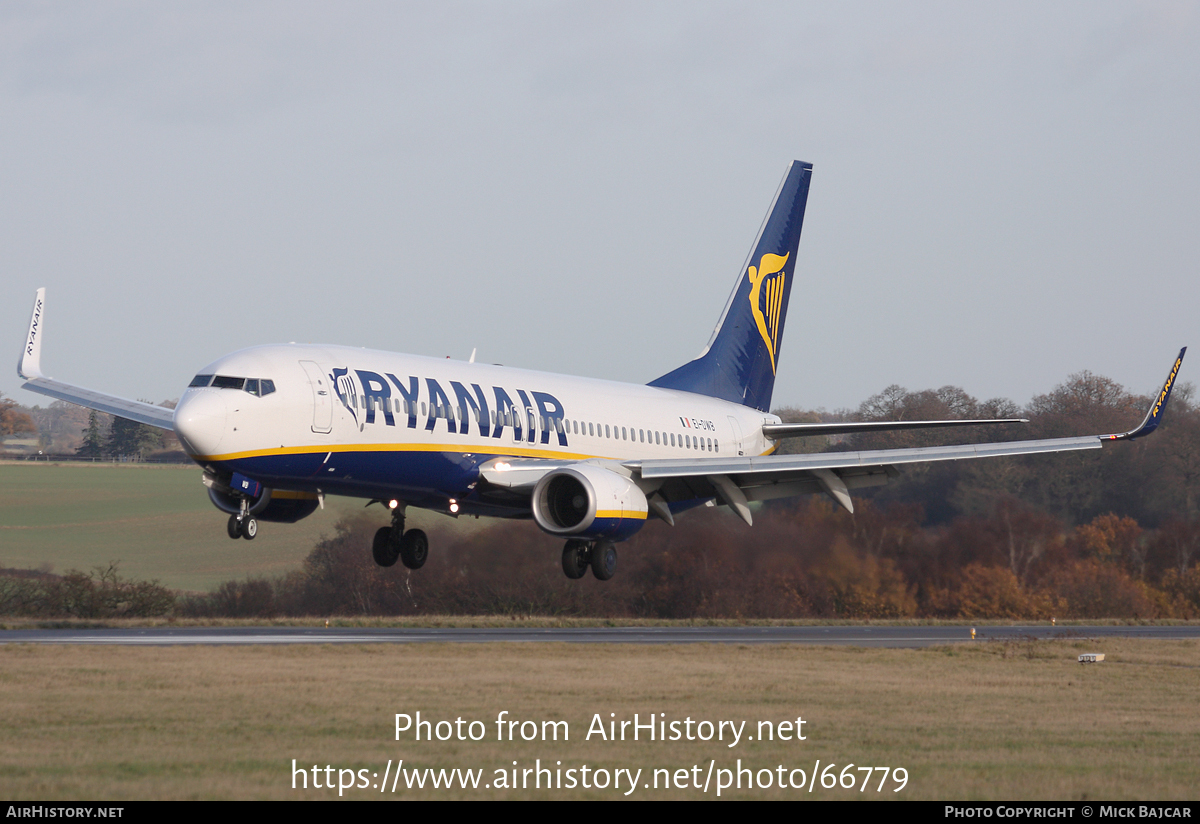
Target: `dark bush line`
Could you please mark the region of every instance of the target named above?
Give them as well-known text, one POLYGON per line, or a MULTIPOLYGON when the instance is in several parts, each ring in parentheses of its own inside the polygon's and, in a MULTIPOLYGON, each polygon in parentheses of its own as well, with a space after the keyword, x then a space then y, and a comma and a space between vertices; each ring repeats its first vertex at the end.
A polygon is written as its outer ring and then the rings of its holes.
POLYGON ((118 573, 116 562, 106 567, 98 567, 89 573, 71 570, 61 575, 29 570, 0 569, 0 614, 21 617, 56 618, 68 617, 77 618, 152 617, 166 615, 176 607, 176 594, 154 581, 134 581, 122 578, 118 573))
POLYGON ((213 593, 181 599, 176 614, 195 617, 235 617, 469 614, 652 618, 1101 618, 1200 618, 1200 523, 1175 522, 1151 534, 1129 519, 1106 514, 1070 531, 1054 518, 1011 499, 1000 499, 987 517, 960 518, 948 527, 922 527, 919 506, 877 507, 865 500, 852 517, 817 497, 760 511, 751 530, 724 510, 705 508, 682 517, 674 528, 654 521, 630 542, 620 545, 619 575, 609 582, 566 580, 559 565, 560 543, 526 522, 502 522, 466 537, 434 536, 435 552, 421 571, 376 567, 367 548, 378 523, 365 514, 338 522, 335 535, 320 542, 297 572, 275 578, 225 582, 213 593))
POLYGON ((375 566, 368 548, 379 517, 362 513, 338 522, 334 535, 319 542, 298 571, 277 577, 227 581, 209 594, 179 596, 156 582, 122 579, 115 563, 88 573, 0 569, 0 615, 46 618, 179 617, 246 618, 297 616, 525 615, 667 619, 710 618, 975 618, 1200 618, 1200 521, 1175 520, 1150 533, 1130 518, 1107 514, 1074 528, 1013 498, 996 499, 989 514, 958 518, 946 526, 925 526, 920 506, 860 502, 853 517, 818 497, 760 509, 750 529, 722 508, 702 508, 681 517, 673 528, 655 520, 620 548, 619 573, 612 581, 566 580, 560 566, 561 543, 527 522, 501 522, 469 535, 435 534, 430 562, 420 571, 375 566))

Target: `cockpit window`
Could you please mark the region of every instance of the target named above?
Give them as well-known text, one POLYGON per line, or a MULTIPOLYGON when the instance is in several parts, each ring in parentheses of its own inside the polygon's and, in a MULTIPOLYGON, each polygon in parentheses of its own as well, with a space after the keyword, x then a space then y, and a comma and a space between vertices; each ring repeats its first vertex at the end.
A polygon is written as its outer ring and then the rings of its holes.
POLYGON ((193 380, 189 387, 204 387, 209 386, 213 388, 242 390, 252 395, 261 397, 275 392, 276 388, 273 380, 265 379, 246 378, 220 375, 215 376, 209 375, 198 375, 193 380))
POLYGON ((213 388, 228 388, 241 390, 245 384, 246 378, 217 375, 211 384, 213 388))

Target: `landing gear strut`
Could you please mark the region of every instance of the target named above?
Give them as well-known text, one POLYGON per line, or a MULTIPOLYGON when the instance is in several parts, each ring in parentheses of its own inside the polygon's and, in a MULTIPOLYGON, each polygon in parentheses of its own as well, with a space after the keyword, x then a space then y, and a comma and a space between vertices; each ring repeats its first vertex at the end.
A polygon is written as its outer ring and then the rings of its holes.
POLYGON ((227 525, 227 534, 231 539, 244 538, 251 541, 257 534, 257 521, 249 514, 250 502, 248 498, 242 498, 240 502, 240 513, 230 516, 227 525))
POLYGON ((574 539, 566 542, 562 556, 562 564, 564 572, 569 579, 580 579, 590 567, 596 579, 603 581, 611 579, 615 573, 617 562, 617 552, 613 543, 606 541, 589 542, 574 539))
POLYGON ((405 519, 403 506, 392 510, 392 526, 379 528, 374 536, 372 550, 374 560, 380 567, 392 567, 398 559, 408 568, 413 570, 421 568, 427 560, 429 544, 426 533, 419 529, 404 530, 405 519))

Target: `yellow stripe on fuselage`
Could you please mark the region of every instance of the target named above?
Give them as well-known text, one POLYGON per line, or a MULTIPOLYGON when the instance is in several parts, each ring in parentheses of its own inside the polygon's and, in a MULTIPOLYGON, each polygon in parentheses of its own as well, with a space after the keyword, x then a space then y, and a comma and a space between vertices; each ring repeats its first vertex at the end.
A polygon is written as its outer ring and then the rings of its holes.
POLYGON ((347 444, 313 445, 297 447, 283 447, 213 455, 192 456, 195 461, 230 461, 256 457, 311 454, 373 452, 429 452, 463 454, 486 454, 554 459, 583 460, 591 458, 609 458, 605 456, 585 453, 559 452, 546 449, 535 449, 486 445, 472 446, 459 444, 347 444))
MULTIPOLYGON (((469 446, 462 444, 336 444, 273 448, 215 455, 199 455, 191 456, 194 461, 230 461, 250 458, 287 455, 370 452, 426 452, 460 454, 486 454, 491 455, 566 460, 585 460, 592 459, 615 460, 639 460, 638 458, 610 456, 587 453, 561 452, 544 449, 534 449, 496 445, 469 446)), ((762 454, 770 455, 779 448, 777 444, 762 454)), ((661 459, 647 457, 647 461, 661 459)))

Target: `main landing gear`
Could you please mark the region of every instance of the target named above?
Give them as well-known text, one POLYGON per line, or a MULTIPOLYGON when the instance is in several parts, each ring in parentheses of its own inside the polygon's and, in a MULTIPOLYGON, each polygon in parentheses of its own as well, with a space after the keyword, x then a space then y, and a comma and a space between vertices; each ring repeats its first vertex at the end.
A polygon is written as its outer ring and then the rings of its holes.
POLYGON ((374 537, 372 548, 373 557, 377 565, 384 567, 392 567, 398 559, 409 569, 419 569, 424 565, 428 557, 429 542, 426 533, 419 529, 405 530, 403 508, 392 509, 392 526, 379 528, 374 537))
POLYGON ((251 541, 257 534, 257 520, 249 514, 250 502, 248 498, 242 498, 240 502, 240 513, 231 515, 227 524, 227 533, 231 539, 244 538, 251 541))
POLYGON ((604 581, 611 579, 616 572, 617 554, 615 546, 612 542, 604 541, 591 542, 574 539, 566 542, 562 556, 562 564, 564 572, 569 579, 577 579, 582 578, 590 567, 594 576, 599 580, 604 581))

